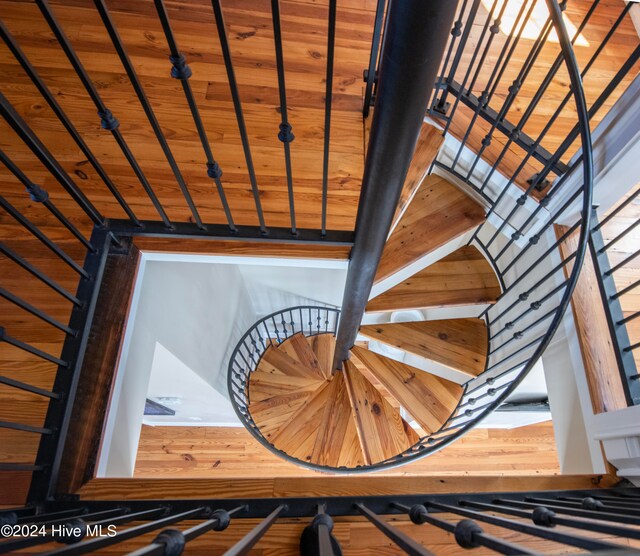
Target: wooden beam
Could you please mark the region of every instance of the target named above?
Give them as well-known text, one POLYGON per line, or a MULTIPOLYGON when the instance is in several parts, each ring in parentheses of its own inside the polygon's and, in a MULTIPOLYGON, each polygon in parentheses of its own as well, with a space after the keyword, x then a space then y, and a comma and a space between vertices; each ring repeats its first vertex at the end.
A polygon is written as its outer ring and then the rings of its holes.
POLYGON ((305 497, 342 496, 347 494, 354 497, 372 495, 463 493, 496 492, 604 488, 613 487, 619 479, 612 475, 507 476, 501 475, 471 476, 463 474, 451 475, 423 476, 319 476, 264 478, 186 479, 94 479, 82 487, 79 492, 82 499, 104 500, 115 499, 227 498, 305 497))
POLYGON ((134 243, 142 252, 154 252, 232 256, 299 258, 322 259, 336 259, 340 260, 349 259, 350 247, 333 245, 324 245, 320 242, 314 245, 289 243, 250 242, 231 240, 187 239, 151 237, 134 237, 134 243))
POLYGON ((120 354, 120 348, 125 329, 138 267, 140 251, 132 244, 125 254, 113 253, 108 256, 87 347, 60 469, 60 475, 57 488, 59 492, 73 492, 93 476, 107 411, 110 394, 120 354))
MULTIPOLYGON (((596 414, 626 408, 627 404, 616 357, 598 284, 591 253, 587 251, 582 269, 573 295, 571 304, 577 333, 585 369, 586 377, 593 409, 596 414)), ((578 234, 572 234, 560 246, 560 251, 565 259, 577 249, 578 234)), ((567 227, 555 225, 556 237, 560 237, 567 232, 567 227)), ((568 278, 574 264, 570 264, 565 267, 565 274, 568 278)))

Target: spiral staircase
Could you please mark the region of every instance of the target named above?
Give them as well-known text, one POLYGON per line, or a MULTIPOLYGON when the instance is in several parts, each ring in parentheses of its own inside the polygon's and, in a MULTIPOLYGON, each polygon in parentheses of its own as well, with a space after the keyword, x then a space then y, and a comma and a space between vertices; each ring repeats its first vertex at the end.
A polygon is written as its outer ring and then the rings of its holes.
MULTIPOLYGON (((502 348, 502 359, 511 363, 521 350, 523 333, 501 316, 520 304, 524 314, 513 319, 530 325, 526 328, 544 332, 549 313, 541 319, 526 301, 531 281, 504 292, 488 251, 472 232, 487 224, 484 206, 441 175, 431 174, 424 179, 386 242, 364 319, 359 331, 358 339, 341 369, 334 369, 335 335, 340 318, 336 307, 296 307, 283 310, 258 321, 239 343, 230 363, 229 392, 239 417, 256 438, 269 449, 300 465, 337 472, 364 471, 394 466, 434 451, 453 435, 476 425, 480 413, 502 396, 523 371, 527 358, 508 368, 495 358, 502 348), (486 316, 488 312, 499 317, 494 322, 486 316), (434 309, 438 319, 426 317, 434 309), (503 331, 513 329, 510 340, 503 331), (506 345, 514 348, 505 356, 506 345), (412 364, 403 362, 408 355, 412 364)), ((541 259, 535 254, 526 267, 541 259)))

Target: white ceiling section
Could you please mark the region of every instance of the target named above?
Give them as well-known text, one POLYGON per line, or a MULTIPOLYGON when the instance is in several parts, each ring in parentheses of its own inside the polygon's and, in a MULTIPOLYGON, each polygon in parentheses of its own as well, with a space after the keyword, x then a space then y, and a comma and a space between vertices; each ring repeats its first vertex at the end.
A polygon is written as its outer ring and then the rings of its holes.
MULTIPOLYGON (((230 413, 226 383, 228 361, 240 337, 258 320, 270 313, 300 304, 339 306, 343 295, 347 266, 346 260, 286 259, 143 253, 140 264, 104 433, 97 476, 110 477, 132 477, 146 398, 171 398, 172 409, 177 409, 175 419, 161 418, 176 425, 182 419, 190 424, 234 426, 235 415, 230 413), (197 396, 198 384, 202 390, 197 396)), ((161 424, 159 418, 147 416, 145 421, 161 424)))

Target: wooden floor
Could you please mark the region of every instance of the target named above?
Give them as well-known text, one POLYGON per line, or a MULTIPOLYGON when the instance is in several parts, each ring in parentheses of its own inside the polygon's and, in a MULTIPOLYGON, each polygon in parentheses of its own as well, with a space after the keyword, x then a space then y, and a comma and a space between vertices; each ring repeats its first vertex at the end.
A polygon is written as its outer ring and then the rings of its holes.
MULTIPOLYGON (((583 80, 587 105, 591 106, 640 42, 638 34, 628 13, 618 30, 590 68, 583 80)), ((582 39, 574 47, 579 68, 583 70, 620 14, 625 4, 618 0, 602 0, 598 5, 582 33, 582 39)), ((515 125, 519 122, 535 94, 541 82, 559 53, 559 43, 547 39, 538 59, 513 104, 506 114, 506 119, 515 125)), ((535 140, 569 91, 569 78, 563 64, 549 86, 544 97, 521 130, 535 140)), ((522 37, 489 105, 499 112, 511 86, 521 69, 538 33, 537 28, 533 37, 522 37)), ((575 103, 571 98, 541 143, 542 147, 552 152, 562 143, 577 122, 575 103)), ((483 1, 454 80, 462 83, 474 49, 478 43, 491 1, 483 1)), ((475 96, 480 97, 507 37, 502 31, 495 36, 473 90, 475 96)), ((640 70, 639 61, 593 118, 591 127, 592 131, 640 70)), ((500 162, 500 172, 509 179, 524 160, 525 152, 513 144, 500 162)), ((589 0, 570 0, 564 15, 577 29, 580 25, 593 2, 589 0)), ((458 139, 463 138, 474 112, 460 104, 449 131, 458 139)), ((491 127, 488 123, 478 118, 466 144, 475 152, 479 151, 483 139, 491 127)), ((496 162, 508 140, 505 135, 495 132, 490 146, 484 151, 483 158, 490 163, 496 162)), ((543 166, 531 158, 515 182, 526 187, 526 181, 543 166)), ((577 140, 562 159, 567 163, 580 145, 577 140)), ((542 14, 540 21, 544 21, 546 10, 544 0, 537 0, 542 14)), ((450 95, 448 100, 453 105, 456 98, 450 95)), ((523 3, 511 1, 518 8, 523 3)))
MULTIPOLYGON (((143 426, 134 474, 135 478, 167 478, 300 477, 327 476, 289 463, 262 447, 244 428, 170 427, 153 427, 143 426)), ((377 473, 374 476, 433 475, 554 475, 560 472, 551 421, 541 424, 510 430, 476 429, 462 439, 431 456, 399 468, 377 473)))

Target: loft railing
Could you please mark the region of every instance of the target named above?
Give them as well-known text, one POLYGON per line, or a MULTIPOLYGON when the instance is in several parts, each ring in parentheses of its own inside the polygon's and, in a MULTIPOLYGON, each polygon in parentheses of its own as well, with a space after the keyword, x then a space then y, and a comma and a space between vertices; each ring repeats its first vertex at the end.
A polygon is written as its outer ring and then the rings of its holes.
POLYGON ((640 339, 637 332, 632 328, 638 321, 640 311, 634 309, 636 305, 630 302, 631 296, 637 295, 640 284, 638 278, 638 258, 640 254, 640 245, 634 241, 634 232, 640 225, 640 220, 632 212, 630 220, 627 215, 634 209, 640 195, 640 187, 636 187, 621 203, 606 215, 600 214, 598 208, 594 209, 591 232, 589 242, 590 251, 607 320, 612 344, 621 378, 621 382, 629 405, 640 405, 640 370, 637 359, 640 348, 640 339), (625 240, 630 247, 626 249, 623 255, 614 257, 614 247, 622 245, 625 240), (618 233, 613 225, 619 219, 626 223, 618 233), (625 274, 630 277, 625 280, 625 274))
POLYGON ((241 337, 232 354, 229 361, 227 379, 228 390, 233 408, 243 424, 261 444, 289 459, 293 459, 276 448, 264 437, 253 420, 249 411, 250 398, 249 383, 251 373, 257 369, 263 355, 270 347, 278 345, 297 333, 309 337, 321 334, 331 334, 335 336, 339 321, 340 311, 332 307, 312 306, 296 306, 274 312, 260 319, 241 337))
MULTIPOLYGON (((35 507, 23 507, 0 511, 4 540, 0 540, 0 554, 35 547, 56 551, 50 553, 72 555, 89 553, 110 547, 135 556, 176 556, 187 550, 208 550, 220 545, 216 533, 236 526, 246 519, 261 520, 235 544, 230 542, 225 555, 245 554, 258 543, 273 526, 291 518, 309 520, 300 538, 300 554, 338 555, 342 553, 341 542, 348 542, 334 527, 334 518, 363 516, 386 536, 395 550, 414 556, 430 556, 430 548, 443 549, 443 537, 432 537, 423 545, 419 531, 397 526, 404 520, 419 526, 429 524, 434 532, 449 533, 450 548, 469 549, 483 547, 502 554, 538 554, 549 551, 579 550, 601 554, 636 554, 629 544, 640 540, 640 489, 619 488, 576 491, 547 491, 543 492, 383 496, 312 498, 123 500, 51 502, 35 507), (159 530, 155 537, 142 537, 159 530), (28 536, 29 531, 40 532, 28 536)), ((272 541, 283 548, 287 542, 272 541)))
POLYGON ((1 347, 22 352, 15 361, 26 355, 46 365, 46 387, 29 383, 10 359, 0 378, 2 389, 43 400, 46 415, 42 421, 18 412, 9 420, 0 420, 0 428, 38 436, 40 440, 36 461, 0 461, 0 470, 8 478, 22 472, 34 472, 29 499, 42 500, 54 495, 92 319, 108 255, 124 247, 133 237, 148 236, 181 239, 226 239, 352 245, 353 233, 327 228, 327 205, 335 33, 337 12, 335 0, 330 0, 327 15, 327 46, 322 188, 317 228, 300 228, 296 223, 292 166, 296 156, 291 122, 288 118, 281 22, 278 0, 271 1, 271 17, 274 33, 282 122, 273 132, 284 145, 290 227, 270 226, 260 201, 264 193, 252 155, 252 147, 244 117, 241 86, 234 75, 233 53, 220 0, 212 0, 211 37, 219 43, 247 170, 257 226, 239 225, 227 200, 227 186, 220 162, 214 155, 217 145, 207 133, 200 107, 189 80, 194 71, 189 66, 172 27, 172 8, 160 0, 152 2, 166 42, 167 66, 166 80, 179 80, 202 150, 202 173, 210 182, 213 203, 216 195, 224 211, 225 223, 204 221, 200 214, 204 206, 195 200, 160 123, 110 11, 104 0, 94 0, 98 16, 133 89, 138 103, 169 166, 174 183, 189 211, 190 222, 172 220, 169 208, 121 131, 118 115, 111 112, 99 83, 85 66, 57 13, 59 8, 45 0, 34 1, 53 36, 61 59, 66 60, 96 109, 96 127, 112 137, 145 194, 141 197, 123 189, 115 176, 111 176, 58 101, 56 91, 48 84, 49 76, 38 71, 4 21, 0 20, 0 37, 9 50, 16 66, 20 66, 104 185, 103 203, 90 200, 79 180, 71 174, 5 95, 0 91, 0 115, 68 196, 63 202, 53 201, 43 184, 31 178, 36 172, 9 146, 0 151, 0 162, 26 191, 22 199, 12 191, 0 198, 3 226, 16 227, 44 245, 51 254, 51 260, 39 261, 17 241, 16 246, 0 243, 3 264, 14 264, 45 288, 33 295, 25 285, 24 291, 2 287, 0 295, 10 310, 25 311, 58 335, 46 347, 24 339, 24 331, 11 324, 0 325, 1 347), (137 214, 145 203, 155 211, 157 219, 145 220, 137 214), (113 218, 119 208, 126 218, 113 218), (54 352, 56 345, 63 346, 60 353, 54 352))

